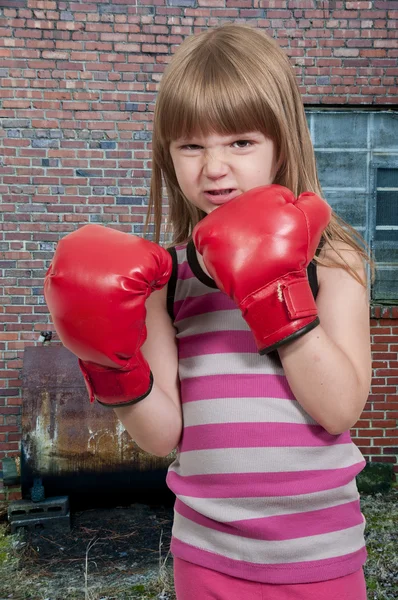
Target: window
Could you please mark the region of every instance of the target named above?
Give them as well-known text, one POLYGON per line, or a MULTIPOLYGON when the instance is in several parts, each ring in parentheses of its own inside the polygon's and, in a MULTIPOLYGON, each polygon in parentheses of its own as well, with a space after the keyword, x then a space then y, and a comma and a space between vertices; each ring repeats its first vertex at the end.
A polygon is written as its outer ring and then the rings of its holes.
POLYGON ((371 249, 376 265, 376 277, 371 290, 373 304, 398 304, 398 110, 390 110, 386 109, 373 111, 352 108, 348 109, 305 109, 316 154, 317 166, 324 196, 335 211, 361 234, 371 249))
POLYGON ((372 289, 372 301, 390 303, 398 303, 398 165, 391 167, 375 165, 375 198, 371 218, 374 225, 371 232, 371 245, 376 266, 376 277, 372 289))

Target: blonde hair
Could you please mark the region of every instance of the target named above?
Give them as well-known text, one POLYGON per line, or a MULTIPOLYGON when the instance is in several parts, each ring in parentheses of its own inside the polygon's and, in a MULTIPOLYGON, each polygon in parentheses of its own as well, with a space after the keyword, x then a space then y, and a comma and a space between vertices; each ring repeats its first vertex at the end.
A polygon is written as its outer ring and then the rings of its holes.
MULTIPOLYGON (((171 141, 198 133, 238 134, 253 131, 260 131, 274 142, 277 168, 274 182, 290 189, 297 196, 306 190, 322 195, 316 167, 314 152, 301 97, 293 70, 287 57, 274 40, 261 31, 242 25, 228 24, 187 38, 177 50, 162 78, 155 108, 152 148, 152 172, 150 196, 147 219, 147 228, 153 216, 156 239, 159 243, 162 219, 163 183, 167 190, 169 210, 166 234, 172 234, 172 244, 184 243, 189 239, 196 224, 206 214, 189 202, 179 187, 169 149, 171 141)), ((323 235, 323 240, 334 249, 340 260, 318 256, 314 259, 321 264, 346 268, 359 282, 364 283, 344 259, 336 246, 336 241, 346 243, 367 262, 369 261, 361 236, 333 212, 331 220, 323 235)))

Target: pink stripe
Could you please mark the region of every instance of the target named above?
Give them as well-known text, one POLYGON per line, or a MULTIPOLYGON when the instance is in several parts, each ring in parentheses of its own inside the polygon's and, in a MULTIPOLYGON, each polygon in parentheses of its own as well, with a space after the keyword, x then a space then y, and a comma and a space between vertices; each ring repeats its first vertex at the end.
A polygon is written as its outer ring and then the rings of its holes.
POLYGON ((333 446, 352 442, 348 431, 339 435, 333 435, 327 432, 322 426, 318 425, 287 423, 273 423, 263 422, 257 423, 220 423, 197 425, 185 427, 179 447, 180 452, 185 452, 195 450, 229 448, 291 447, 314 447, 333 446))
POLYGON ((349 484, 357 474, 362 471, 365 465, 365 460, 348 467, 337 469, 274 473, 235 473, 182 476, 171 470, 167 473, 167 486, 177 495, 183 495, 202 498, 227 498, 272 497, 306 494, 340 487, 349 484))
POLYGON ((239 561, 191 546, 173 537, 171 546, 171 550, 174 556, 195 564, 239 578, 265 583, 280 584, 298 584, 336 579, 355 572, 359 570, 365 562, 367 554, 365 547, 353 553, 329 559, 280 564, 255 564, 245 561, 239 561))
POLYGON ((237 331, 217 331, 180 338, 178 344, 179 358, 186 358, 199 355, 218 354, 223 353, 253 353, 258 354, 258 352, 252 332, 247 330, 237 331))
POLYGON ((178 279, 185 280, 189 279, 194 278, 194 276, 190 267, 187 261, 184 261, 178 265, 178 279))
POLYGON ((211 292, 195 297, 188 297, 174 303, 174 313, 176 316, 175 322, 191 317, 197 316, 205 313, 226 310, 238 310, 236 304, 225 294, 217 290, 218 291, 211 292))
POLYGON ((232 375, 219 375, 205 376, 183 379, 181 382, 181 396, 183 403, 193 401, 218 398, 262 398, 276 398, 294 400, 295 398, 284 375, 256 374, 242 374, 232 375))
POLYGON ((358 500, 328 508, 299 513, 253 519, 240 520, 226 523, 217 522, 202 515, 184 504, 181 500, 177 499, 175 505, 175 509, 180 515, 201 526, 220 532, 252 539, 274 541, 295 539, 305 537, 325 534, 350 528, 364 523, 358 500))

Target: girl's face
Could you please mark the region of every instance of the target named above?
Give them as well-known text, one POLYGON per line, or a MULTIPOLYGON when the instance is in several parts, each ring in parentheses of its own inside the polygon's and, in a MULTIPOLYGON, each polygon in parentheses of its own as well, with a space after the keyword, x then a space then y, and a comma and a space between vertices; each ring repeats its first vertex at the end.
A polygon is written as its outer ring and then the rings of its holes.
POLYGON ((187 199, 193 204, 208 214, 219 206, 247 191, 256 187, 270 185, 273 181, 275 173, 275 160, 274 143, 262 133, 256 131, 243 134, 221 135, 217 134, 205 135, 200 134, 176 140, 170 143, 170 152, 179 186, 187 199))

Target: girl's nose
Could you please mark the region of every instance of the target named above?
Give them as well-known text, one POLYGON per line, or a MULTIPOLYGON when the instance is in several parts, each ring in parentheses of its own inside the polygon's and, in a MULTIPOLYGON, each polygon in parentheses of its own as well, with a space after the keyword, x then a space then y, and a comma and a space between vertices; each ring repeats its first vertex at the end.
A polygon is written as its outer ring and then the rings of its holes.
POLYGON ((204 175, 210 179, 217 179, 225 175, 228 171, 228 164, 220 153, 213 152, 209 152, 205 154, 203 170, 204 175))

